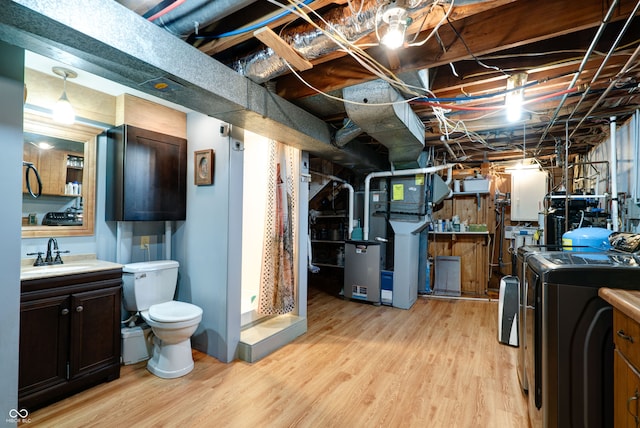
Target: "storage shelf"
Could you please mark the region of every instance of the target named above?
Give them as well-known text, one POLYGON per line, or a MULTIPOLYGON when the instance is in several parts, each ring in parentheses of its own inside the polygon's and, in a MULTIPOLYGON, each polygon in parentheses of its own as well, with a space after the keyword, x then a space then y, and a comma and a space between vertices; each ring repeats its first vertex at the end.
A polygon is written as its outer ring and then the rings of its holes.
POLYGON ((489 233, 488 231, 478 232, 464 231, 466 232, 443 232, 429 231, 430 234, 439 235, 488 235, 489 233))
POLYGON ((327 267, 340 268, 344 268, 344 266, 335 264, 326 263, 316 262, 312 262, 313 265, 321 267, 327 267))
POLYGON ((314 243, 320 243, 337 244, 343 244, 346 242, 343 240, 322 240, 312 239, 311 242, 314 243))
POLYGON ((472 195, 487 194, 489 193, 488 189, 487 191, 467 191, 453 192, 453 195, 472 195))

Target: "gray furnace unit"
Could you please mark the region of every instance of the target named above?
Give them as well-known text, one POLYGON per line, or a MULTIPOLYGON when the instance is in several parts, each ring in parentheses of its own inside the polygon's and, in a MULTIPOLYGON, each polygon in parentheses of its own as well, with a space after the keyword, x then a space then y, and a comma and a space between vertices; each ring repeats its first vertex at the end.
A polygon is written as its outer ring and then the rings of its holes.
POLYGON ((375 304, 380 304, 381 293, 380 288, 380 242, 360 241, 351 240, 345 243, 344 295, 346 298, 371 302, 375 304))

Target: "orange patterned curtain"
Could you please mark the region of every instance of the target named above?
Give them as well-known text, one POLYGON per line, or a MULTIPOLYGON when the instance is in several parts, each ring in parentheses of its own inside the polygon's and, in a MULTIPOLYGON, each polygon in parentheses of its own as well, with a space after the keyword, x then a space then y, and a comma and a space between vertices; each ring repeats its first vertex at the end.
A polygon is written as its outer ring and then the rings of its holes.
POLYGON ((262 314, 283 314, 291 312, 295 307, 294 245, 295 239, 295 207, 293 167, 294 157, 294 150, 283 144, 271 140, 269 154, 270 162, 265 226, 265 230, 258 312, 262 314))

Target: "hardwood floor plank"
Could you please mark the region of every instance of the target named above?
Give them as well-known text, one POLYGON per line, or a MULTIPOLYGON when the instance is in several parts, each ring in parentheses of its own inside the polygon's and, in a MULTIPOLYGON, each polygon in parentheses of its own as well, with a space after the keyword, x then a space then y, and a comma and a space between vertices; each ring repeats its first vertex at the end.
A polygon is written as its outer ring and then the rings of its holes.
POLYGON ((169 380, 157 378, 146 370, 144 362, 122 368, 120 379, 103 384, 30 414, 31 426, 77 427, 81 426, 196 427, 368 427, 373 426, 396 427, 528 427, 526 401, 519 387, 515 366, 517 348, 499 344, 497 338, 497 302, 432 299, 420 297, 410 311, 343 300, 314 289, 309 289, 308 332, 290 344, 254 364, 238 361, 226 364, 194 350, 195 369, 183 378, 169 380))

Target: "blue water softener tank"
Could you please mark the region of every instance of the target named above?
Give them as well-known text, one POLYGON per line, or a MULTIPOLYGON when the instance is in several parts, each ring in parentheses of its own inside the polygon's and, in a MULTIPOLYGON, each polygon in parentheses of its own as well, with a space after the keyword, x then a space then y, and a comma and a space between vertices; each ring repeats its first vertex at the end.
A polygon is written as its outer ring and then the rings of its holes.
POLYGON ((605 251, 612 248, 608 238, 612 231, 606 228, 592 227, 585 227, 572 230, 567 232, 562 235, 562 243, 564 251, 586 251, 590 252, 599 251, 605 251))

